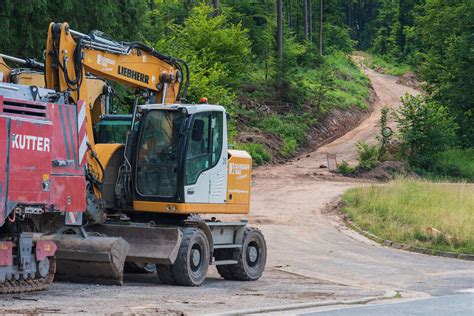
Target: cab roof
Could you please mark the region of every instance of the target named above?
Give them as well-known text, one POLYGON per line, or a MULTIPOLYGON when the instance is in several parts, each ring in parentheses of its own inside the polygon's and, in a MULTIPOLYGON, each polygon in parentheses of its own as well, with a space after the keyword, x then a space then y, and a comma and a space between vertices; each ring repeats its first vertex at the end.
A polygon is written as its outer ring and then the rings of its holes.
POLYGON ((203 104, 148 104, 143 105, 138 106, 144 110, 180 110, 185 109, 188 114, 192 114, 202 112, 209 112, 214 111, 225 112, 225 108, 219 105, 203 104))

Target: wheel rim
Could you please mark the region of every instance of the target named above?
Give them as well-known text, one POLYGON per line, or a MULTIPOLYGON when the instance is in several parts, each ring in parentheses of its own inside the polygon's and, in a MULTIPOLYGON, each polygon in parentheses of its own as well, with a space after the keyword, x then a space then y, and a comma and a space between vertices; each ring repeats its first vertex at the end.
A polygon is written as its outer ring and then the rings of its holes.
POLYGON ((259 249, 258 244, 254 241, 253 241, 249 243, 247 247, 247 253, 246 260, 249 267, 254 267, 258 264, 260 255, 259 253, 259 249))
POLYGON ((149 263, 144 266, 144 270, 149 273, 152 273, 156 272, 157 268, 156 269, 156 264, 153 263, 149 263))
POLYGON ((202 250, 200 245, 199 244, 195 244, 192 248, 190 253, 191 257, 191 269, 193 272, 197 272, 200 268, 202 263, 202 253, 201 255, 202 250))

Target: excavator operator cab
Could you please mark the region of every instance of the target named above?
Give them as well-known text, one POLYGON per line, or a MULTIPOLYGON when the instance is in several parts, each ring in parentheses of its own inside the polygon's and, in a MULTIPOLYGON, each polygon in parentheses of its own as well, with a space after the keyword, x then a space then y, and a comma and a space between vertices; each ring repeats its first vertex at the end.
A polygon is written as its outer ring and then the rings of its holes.
POLYGON ((160 211, 179 211, 174 203, 225 204, 227 187, 227 131, 225 109, 221 106, 202 104, 198 105, 145 105, 141 107, 140 122, 134 122, 135 146, 132 168, 133 178, 134 210, 150 211, 153 206, 153 212, 160 211))

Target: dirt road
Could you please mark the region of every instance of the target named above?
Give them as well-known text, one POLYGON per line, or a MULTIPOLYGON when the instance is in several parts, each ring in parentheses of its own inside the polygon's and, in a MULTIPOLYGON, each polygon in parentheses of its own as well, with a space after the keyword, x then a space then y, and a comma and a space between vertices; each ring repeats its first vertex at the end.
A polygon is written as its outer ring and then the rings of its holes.
POLYGON ((262 229, 267 239, 269 256, 266 273, 258 282, 232 282, 221 280, 212 268, 207 282, 200 288, 175 287, 160 285, 155 275, 128 276, 126 285, 121 287, 54 283, 48 292, 0 297, 0 311, 11 313, 142 313, 187 313, 194 314, 231 311, 257 307, 320 301, 338 300, 343 301, 384 294, 387 289, 401 291, 401 296, 439 295, 474 287, 474 262, 421 255, 382 247, 345 228, 335 215, 324 211, 327 204, 336 198, 347 189, 366 183, 332 175, 319 169, 320 164, 325 163, 325 152, 329 151, 348 161, 353 161, 355 157, 354 143, 359 140, 372 141, 376 132, 379 115, 378 108, 383 104, 393 107, 398 106, 398 100, 405 92, 416 93, 413 89, 396 84, 395 78, 365 70, 370 78, 379 99, 374 113, 357 128, 346 135, 310 154, 283 165, 257 169, 253 191, 252 210, 248 220, 262 229))

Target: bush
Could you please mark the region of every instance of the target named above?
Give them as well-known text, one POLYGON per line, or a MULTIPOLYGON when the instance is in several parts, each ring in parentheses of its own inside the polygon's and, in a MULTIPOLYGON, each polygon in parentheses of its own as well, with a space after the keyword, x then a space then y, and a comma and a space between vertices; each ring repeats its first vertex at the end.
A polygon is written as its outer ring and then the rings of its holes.
POLYGON ((254 143, 248 143, 244 144, 239 144, 239 148, 246 151, 252 156, 254 165, 260 165, 264 163, 265 162, 269 162, 272 158, 271 154, 267 151, 264 148, 262 144, 254 143))
POLYGON ((445 176, 451 178, 460 178, 474 183, 474 148, 470 148, 468 149, 452 149, 438 153, 434 156, 434 162, 431 168, 431 171, 438 175, 445 176))
POLYGON ((376 68, 382 69, 383 73, 395 76, 403 76, 406 72, 412 71, 410 66, 406 64, 388 61, 386 57, 382 57, 375 55, 368 55, 368 54, 364 56, 364 64, 368 67, 372 69, 378 69, 376 68))
POLYGON ((189 17, 185 20, 183 25, 173 24, 169 25, 172 36, 164 37, 159 40, 155 46, 157 50, 183 59, 188 62, 191 73, 191 85, 188 92, 188 102, 196 102, 202 97, 207 97, 210 102, 228 106, 235 98, 235 89, 247 75, 250 65, 251 56, 250 41, 247 34, 247 30, 242 27, 240 23, 233 24, 228 21, 228 14, 224 11, 216 17, 212 16, 213 9, 204 3, 193 8, 189 17))
POLYGON ((359 168, 365 170, 370 170, 377 166, 380 163, 379 158, 379 154, 380 150, 378 145, 371 145, 361 142, 357 142, 356 147, 357 147, 358 155, 359 168))
POLYGON ((458 127, 454 120, 445 107, 433 101, 426 97, 405 95, 402 99, 402 105, 395 115, 395 118, 398 124, 400 136, 402 143, 401 150, 401 154, 408 159, 413 166, 422 168, 428 170, 432 164, 434 156, 438 152, 446 150, 455 145, 456 139, 456 132, 458 127))
POLYGON ((283 140, 283 144, 280 150, 280 154, 285 158, 287 158, 292 156, 296 153, 297 149, 297 143, 295 139, 291 138, 284 138, 283 140))
POLYGON ((357 168, 355 167, 350 166, 348 162, 344 160, 342 160, 342 162, 337 165, 337 171, 343 175, 352 174, 356 172, 357 168))

